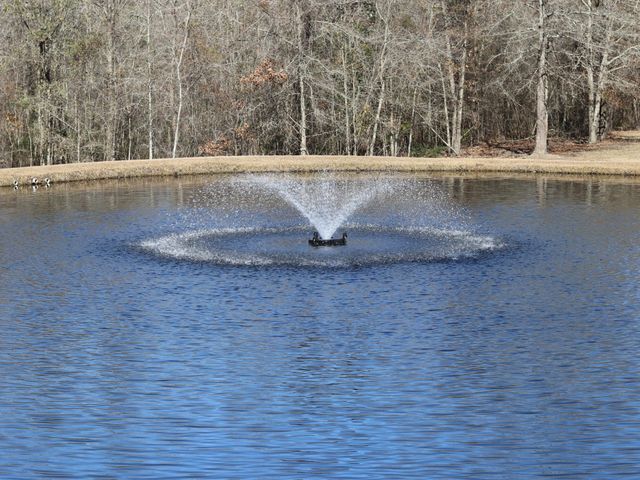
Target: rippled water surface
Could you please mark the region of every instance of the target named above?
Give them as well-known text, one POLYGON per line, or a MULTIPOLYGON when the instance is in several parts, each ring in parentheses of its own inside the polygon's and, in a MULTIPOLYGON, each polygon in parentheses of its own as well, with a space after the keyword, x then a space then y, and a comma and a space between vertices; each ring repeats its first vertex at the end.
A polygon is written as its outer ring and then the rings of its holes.
POLYGON ((243 193, 232 178, 179 179, 55 187, 48 190, 0 191, 0 478, 214 478, 218 479, 397 478, 401 479, 640 478, 640 184, 621 180, 402 178, 412 186, 369 204, 348 220, 349 244, 339 249, 314 249, 306 244, 312 229, 289 204, 273 196, 243 193))

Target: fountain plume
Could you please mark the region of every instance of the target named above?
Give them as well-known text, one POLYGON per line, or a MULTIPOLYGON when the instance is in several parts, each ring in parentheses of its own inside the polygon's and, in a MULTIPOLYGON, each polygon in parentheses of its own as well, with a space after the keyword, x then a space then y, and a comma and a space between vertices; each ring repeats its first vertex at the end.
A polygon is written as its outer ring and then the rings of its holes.
POLYGON ((370 178, 363 182, 346 181, 337 178, 332 174, 327 173, 311 178, 295 177, 288 175, 251 175, 243 180, 249 184, 265 189, 278 195, 302 214, 317 231, 322 239, 330 239, 343 224, 359 209, 363 207, 376 198, 391 190, 391 182, 377 178, 370 178))

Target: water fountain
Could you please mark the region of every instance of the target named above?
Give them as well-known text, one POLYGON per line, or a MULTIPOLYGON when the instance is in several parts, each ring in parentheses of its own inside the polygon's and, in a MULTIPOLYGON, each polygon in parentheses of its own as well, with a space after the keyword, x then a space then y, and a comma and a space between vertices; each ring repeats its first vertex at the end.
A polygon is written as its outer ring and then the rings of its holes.
POLYGON ((335 233, 358 209, 366 205, 377 197, 383 196, 392 190, 393 182, 379 177, 368 178, 366 184, 347 180, 330 173, 325 173, 312 178, 303 178, 286 175, 253 175, 241 180, 247 184, 256 186, 275 193, 299 211, 317 231, 319 238, 309 244, 313 246, 329 246, 344 245, 346 238, 332 240, 335 233))
POLYGON ((247 175, 213 183, 195 202, 201 206, 189 215, 189 220, 180 219, 180 232, 142 242, 143 249, 165 257, 232 265, 276 265, 338 267, 404 262, 449 260, 476 256, 500 247, 502 243, 490 236, 475 234, 444 190, 431 182, 404 176, 348 175, 323 173, 309 176, 283 174, 247 175), (189 223, 198 224, 197 228, 185 232, 183 226, 189 223))

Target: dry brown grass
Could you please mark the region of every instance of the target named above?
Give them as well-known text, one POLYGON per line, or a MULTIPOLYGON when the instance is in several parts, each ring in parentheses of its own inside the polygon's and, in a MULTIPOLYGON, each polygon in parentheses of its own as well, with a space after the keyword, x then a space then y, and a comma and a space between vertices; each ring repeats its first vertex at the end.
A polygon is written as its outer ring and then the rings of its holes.
POLYGON ((577 153, 539 157, 491 157, 423 158, 324 156, 278 156, 208 157, 87 163, 5 169, 0 169, 0 186, 11 186, 16 179, 21 185, 28 185, 32 176, 41 179, 48 177, 53 183, 107 179, 120 179, 140 177, 235 173, 246 172, 311 172, 327 170, 342 171, 447 172, 576 174, 581 175, 617 175, 640 176, 640 131, 627 132, 617 132, 607 141, 595 148, 577 153))

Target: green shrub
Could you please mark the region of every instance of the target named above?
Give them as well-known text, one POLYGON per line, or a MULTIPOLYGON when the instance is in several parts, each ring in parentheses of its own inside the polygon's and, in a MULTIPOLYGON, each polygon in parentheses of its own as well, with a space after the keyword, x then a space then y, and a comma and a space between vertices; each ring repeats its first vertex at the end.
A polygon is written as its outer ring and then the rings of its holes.
POLYGON ((424 157, 431 158, 438 157, 442 156, 445 151, 446 151, 446 147, 442 146, 417 145, 412 149, 411 157, 424 157))

